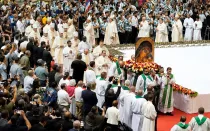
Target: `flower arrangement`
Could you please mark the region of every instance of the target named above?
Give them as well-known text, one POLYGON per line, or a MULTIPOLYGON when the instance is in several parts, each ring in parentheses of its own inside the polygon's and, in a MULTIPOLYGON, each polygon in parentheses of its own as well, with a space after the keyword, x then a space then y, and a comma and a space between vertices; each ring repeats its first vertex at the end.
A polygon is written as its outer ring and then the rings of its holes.
POLYGON ((144 68, 154 69, 155 71, 159 71, 158 70, 160 66, 158 64, 151 62, 142 62, 138 63, 132 60, 128 60, 126 61, 125 62, 125 66, 124 66, 126 69, 135 73, 139 73, 143 71, 144 68))
MULTIPOLYGON (((125 63, 124 68, 127 69, 127 70, 137 74, 139 74, 143 73, 143 69, 145 68, 154 69, 157 73, 158 71, 158 70, 160 66, 161 65, 156 64, 158 63, 150 62, 151 63, 147 62, 142 63, 144 62, 142 62, 138 63, 133 60, 129 60, 125 61, 125 63)), ((180 93, 182 93, 186 95, 189 95, 191 97, 195 97, 199 94, 197 93, 199 92, 193 91, 190 89, 184 87, 175 83, 175 84, 172 85, 174 91, 176 91, 180 93)), ((117 58, 113 56, 109 56, 110 59, 115 62, 115 61, 119 60, 117 58)))
POLYGON ((197 93, 199 92, 193 91, 190 89, 183 87, 182 86, 177 84, 173 84, 172 87, 173 85, 173 90, 178 92, 181 93, 186 94, 184 95, 189 95, 191 97, 195 97, 199 94, 197 93))

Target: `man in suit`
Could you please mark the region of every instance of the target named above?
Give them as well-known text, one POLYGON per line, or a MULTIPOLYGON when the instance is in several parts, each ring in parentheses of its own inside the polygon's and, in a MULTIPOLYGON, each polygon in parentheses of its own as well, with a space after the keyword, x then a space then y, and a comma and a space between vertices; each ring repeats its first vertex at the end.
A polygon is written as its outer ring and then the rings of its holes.
POLYGON ((45 127, 46 123, 47 125, 48 117, 46 116, 42 116, 39 123, 32 126, 31 131, 47 131, 47 129, 45 127))
POLYGON ((52 59, 53 60, 52 56, 50 52, 50 47, 48 44, 46 47, 46 50, 43 51, 43 60, 45 61, 48 68, 48 72, 50 72, 50 71, 51 66, 50 68, 51 63, 52 59))
POLYGON ((73 61, 71 67, 73 70, 73 79, 77 80, 76 81, 77 84, 79 82, 77 81, 83 80, 84 71, 85 71, 87 67, 85 62, 80 59, 82 59, 82 55, 80 54, 78 54, 77 57, 77 59, 73 61))
POLYGON ((82 91, 82 95, 81 96, 83 99, 84 107, 83 105, 84 111, 84 116, 86 116, 90 111, 92 107, 96 105, 98 101, 96 95, 96 93, 92 91, 91 90, 91 89, 93 85, 92 83, 87 83, 87 90, 82 91))
POLYGON ((71 113, 68 111, 64 113, 64 121, 62 126, 62 130, 64 131, 68 131, 73 128, 73 122, 71 120, 71 113))
POLYGON ((45 46, 46 48, 46 44, 43 40, 41 43, 41 47, 38 47, 37 52, 37 54, 36 54, 38 58, 39 59, 43 59, 43 54, 45 46))
POLYGON ((34 39, 32 36, 30 39, 29 37, 29 42, 26 47, 26 50, 29 50, 31 53, 31 55, 29 59, 30 61, 30 67, 33 67, 34 65, 33 56, 34 54, 33 49, 34 43, 34 39))

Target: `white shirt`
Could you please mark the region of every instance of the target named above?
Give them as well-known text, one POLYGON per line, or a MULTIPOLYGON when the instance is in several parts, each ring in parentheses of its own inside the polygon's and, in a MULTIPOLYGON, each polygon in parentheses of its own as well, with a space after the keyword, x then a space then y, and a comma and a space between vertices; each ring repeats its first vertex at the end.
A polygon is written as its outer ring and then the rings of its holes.
POLYGON ((18 48, 22 49, 26 49, 27 45, 29 42, 27 41, 23 41, 25 42, 20 43, 20 47, 18 48))
POLYGON ((80 53, 84 53, 84 50, 87 49, 90 51, 92 50, 92 49, 91 45, 86 42, 81 41, 78 45, 78 49, 80 53))
POLYGON ((67 106, 70 104, 70 99, 68 94, 65 90, 61 89, 62 90, 59 90, 57 94, 58 98, 57 97, 58 103, 58 105, 67 106))
POLYGON ((206 18, 207 17, 203 14, 199 14, 199 18, 201 22, 205 22, 204 21, 206 18))
POLYGON ((75 88, 75 101, 80 102, 84 101, 83 100, 81 97, 82 91, 83 91, 82 87, 79 87, 75 88))
POLYGON ((86 70, 84 74, 84 77, 85 83, 95 83, 96 81, 96 75, 94 71, 92 70, 86 70))
POLYGON ((25 93, 27 93, 32 89, 33 81, 34 81, 33 77, 29 76, 26 76, 24 79, 24 89, 25 93))
POLYGON ((132 16, 131 23, 131 25, 136 27, 137 29, 138 25, 138 19, 134 16, 132 16))
POLYGON ((114 125, 118 125, 118 121, 120 121, 120 117, 119 110, 115 107, 111 107, 109 108, 108 108, 105 116, 107 119, 107 123, 110 124, 114 125))
POLYGON ((19 30, 20 32, 21 33, 25 32, 25 26, 19 19, 16 24, 18 32, 19 30))

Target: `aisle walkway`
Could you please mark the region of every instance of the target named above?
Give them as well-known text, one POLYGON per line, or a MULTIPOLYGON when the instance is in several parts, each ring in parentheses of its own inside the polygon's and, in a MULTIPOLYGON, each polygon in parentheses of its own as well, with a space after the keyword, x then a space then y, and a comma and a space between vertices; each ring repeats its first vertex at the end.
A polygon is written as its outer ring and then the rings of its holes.
MULTIPOLYGON (((187 114, 179 110, 175 109, 174 114, 173 112, 174 116, 171 116, 159 115, 158 120, 158 131, 170 131, 170 129, 171 129, 173 125, 177 124, 179 121, 181 116, 183 115, 187 117, 187 124, 191 119, 191 118, 197 115, 198 114, 187 114)), ((204 115, 209 118, 210 118, 210 113, 205 113, 204 115)))

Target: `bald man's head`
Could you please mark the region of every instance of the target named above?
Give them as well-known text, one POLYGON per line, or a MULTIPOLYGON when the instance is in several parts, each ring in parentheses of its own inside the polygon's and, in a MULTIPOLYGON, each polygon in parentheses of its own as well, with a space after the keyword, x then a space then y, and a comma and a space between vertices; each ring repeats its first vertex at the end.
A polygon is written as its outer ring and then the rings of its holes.
POLYGON ((73 127, 76 129, 80 129, 80 122, 81 121, 77 120, 73 122, 73 127))
POLYGON ((143 91, 141 90, 140 89, 137 93, 137 95, 142 96, 143 95, 143 91))
POLYGON ((119 61, 119 64, 121 68, 124 66, 124 62, 123 61, 119 61))
POLYGON ((130 92, 135 92, 135 86, 131 86, 130 88, 130 92))
POLYGON ((71 119, 71 113, 68 111, 64 113, 64 118, 67 120, 71 119))
POLYGON ((153 91, 153 87, 152 86, 148 86, 147 89, 148 92, 152 92, 153 91))

